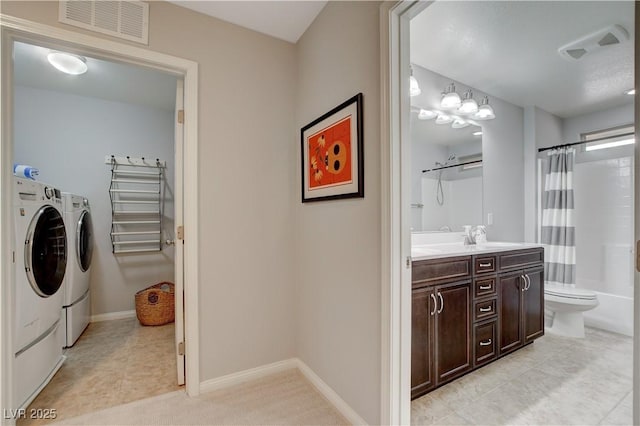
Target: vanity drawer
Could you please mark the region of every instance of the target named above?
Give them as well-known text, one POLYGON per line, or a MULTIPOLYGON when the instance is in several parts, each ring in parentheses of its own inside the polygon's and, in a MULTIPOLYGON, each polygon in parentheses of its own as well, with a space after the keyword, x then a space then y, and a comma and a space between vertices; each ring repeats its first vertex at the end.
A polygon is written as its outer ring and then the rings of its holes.
POLYGON ((474 322, 486 319, 493 317, 497 315, 497 298, 494 298, 482 301, 474 302, 474 322))
POLYGON ((543 263, 544 261, 544 253, 542 248, 539 249, 516 251, 500 255, 500 268, 501 270, 527 267, 543 263))
POLYGON ((494 272, 496 271, 496 256, 475 256, 474 259, 474 274, 480 274, 494 272))
POLYGON ((460 280, 467 278, 471 276, 471 256, 465 256, 463 257, 455 257, 417 261, 412 263, 412 279, 413 287, 419 287, 437 282, 448 282, 460 280))
POLYGON ((493 295, 497 295, 496 284, 496 279, 495 275, 490 277, 486 277, 474 279, 474 298, 479 298, 493 295))
POLYGON ((474 353, 474 367, 491 361, 497 358, 497 344, 496 340, 497 334, 496 320, 491 321, 480 324, 476 324, 474 327, 474 340, 475 344, 474 353))

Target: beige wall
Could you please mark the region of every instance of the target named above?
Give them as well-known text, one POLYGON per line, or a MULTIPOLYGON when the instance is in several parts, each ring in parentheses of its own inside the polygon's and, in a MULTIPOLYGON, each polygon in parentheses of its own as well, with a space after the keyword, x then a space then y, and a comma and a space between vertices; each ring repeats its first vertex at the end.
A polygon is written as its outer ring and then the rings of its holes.
MULTIPOLYGON (((293 126, 296 68, 294 45, 164 2, 150 2, 149 49, 199 62, 200 220, 200 338, 201 381, 295 356, 294 302, 292 210, 292 199, 298 192, 289 164, 297 161, 293 126)), ((58 2, 18 2, 2 1, 0 9, 3 13, 99 37, 109 37, 57 23, 58 2)))
MULTIPOLYGON (((296 297, 297 321, 296 345, 299 357, 370 424, 379 424, 380 384, 380 323, 381 319, 380 268, 381 225, 380 218, 380 109, 379 2, 330 2, 299 41, 297 47, 298 59, 297 130, 357 93, 362 92, 364 96, 364 126, 365 198, 301 204, 299 185, 294 202, 298 260, 296 297)), ((299 167, 294 180, 300 183, 299 167)))

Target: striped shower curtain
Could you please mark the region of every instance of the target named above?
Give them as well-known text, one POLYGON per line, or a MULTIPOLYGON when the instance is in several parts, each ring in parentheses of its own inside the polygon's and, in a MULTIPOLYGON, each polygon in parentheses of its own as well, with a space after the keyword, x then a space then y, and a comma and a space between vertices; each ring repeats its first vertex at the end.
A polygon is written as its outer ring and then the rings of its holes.
POLYGON ((549 283, 575 287, 576 266, 575 245, 575 230, 573 217, 574 207, 573 172, 575 161, 575 148, 559 148, 549 152, 545 167, 544 191, 542 195, 542 214, 541 241, 545 250, 545 281, 549 283))

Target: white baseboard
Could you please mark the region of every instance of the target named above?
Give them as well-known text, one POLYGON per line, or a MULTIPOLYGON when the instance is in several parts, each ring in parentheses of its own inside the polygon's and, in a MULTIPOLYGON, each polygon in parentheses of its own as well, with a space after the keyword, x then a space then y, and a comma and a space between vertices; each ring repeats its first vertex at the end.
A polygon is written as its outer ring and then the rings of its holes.
POLYGON ((208 380, 200 383, 200 392, 202 393, 214 391, 238 384, 248 381, 264 377, 273 374, 291 369, 297 368, 296 358, 285 360, 250 369, 208 380))
POLYGON ((129 311, 124 311, 114 312, 102 314, 92 315, 89 322, 96 322, 114 320, 128 318, 136 317, 136 310, 131 310, 129 311))
POLYGON ((221 389, 248 381, 257 379, 280 372, 292 369, 297 368, 328 401, 353 425, 365 425, 367 424, 344 400, 301 360, 297 358, 289 359, 246 370, 205 381, 200 383, 200 392, 205 393, 221 389))
POLYGON ((367 425, 367 422, 361 417, 328 385, 309 367, 301 360, 296 358, 298 368, 302 373, 314 386, 352 425, 367 425))

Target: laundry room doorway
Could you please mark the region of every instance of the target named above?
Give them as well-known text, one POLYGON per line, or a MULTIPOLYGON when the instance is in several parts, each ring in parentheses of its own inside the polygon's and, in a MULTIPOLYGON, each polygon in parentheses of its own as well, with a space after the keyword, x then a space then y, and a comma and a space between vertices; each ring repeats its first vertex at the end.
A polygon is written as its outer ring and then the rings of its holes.
MULTIPOLYGON (((3 113, 0 190, 3 199, 11 199, 11 162, 28 163, 33 157, 41 170, 38 179, 49 179, 52 187, 85 195, 87 191, 75 189, 68 183, 56 183, 60 169, 67 172, 79 184, 88 181, 92 169, 102 178, 112 179, 112 167, 106 159, 110 155, 170 165, 162 170, 167 174, 167 187, 163 188, 164 203, 162 220, 165 231, 157 234, 158 250, 154 253, 118 252, 108 231, 95 234, 97 240, 92 275, 106 275, 113 281, 124 279, 137 282, 115 296, 102 298, 104 289, 96 291, 92 325, 97 324, 97 340, 101 339, 100 333, 105 323, 117 322, 137 325, 132 294, 156 282, 173 281, 175 297, 175 320, 171 341, 174 365, 171 376, 176 385, 186 384, 187 394, 196 395, 199 391, 198 361, 197 286, 197 176, 196 100, 197 64, 141 49, 41 26, 2 20, 3 83, 2 88, 3 113), (98 98, 92 94, 65 93, 61 88, 44 87, 46 78, 30 86, 15 87, 15 81, 25 75, 14 70, 16 53, 21 45, 28 45, 48 51, 64 51, 82 57, 88 65, 94 60, 111 63, 117 66, 136 67, 141 71, 168 75, 173 79, 171 111, 165 111, 169 124, 155 125, 152 121, 147 123, 148 130, 159 126, 170 130, 171 150, 159 155, 154 149, 138 150, 131 144, 124 144, 131 150, 101 145, 100 158, 89 147, 91 139, 98 139, 103 129, 82 132, 83 114, 90 110, 82 98, 98 98), (18 123, 24 116, 18 109, 24 107, 25 98, 31 117, 29 132, 39 125, 32 112, 48 98, 50 103, 48 113, 55 116, 66 102, 71 106, 66 115, 66 127, 77 135, 62 134, 61 138, 75 137, 83 142, 73 153, 60 151, 61 159, 54 161, 38 160, 36 153, 47 153, 47 144, 60 148, 51 136, 55 124, 53 118, 41 131, 50 133, 47 139, 40 137, 41 149, 18 146, 24 130, 18 129, 18 123), (160 269, 149 257, 154 255, 161 256, 164 266, 171 266, 170 278, 160 273, 145 275, 140 269, 160 269), (100 255, 110 255, 121 268, 114 274, 105 262, 100 262, 100 255), (194 234, 188 241, 184 239, 185 228, 194 234), (129 305, 117 300, 120 295, 129 300, 129 305), (33 154, 28 157, 21 155, 28 151, 33 154), (109 248, 107 253, 104 249, 105 241, 109 248), (105 307, 109 302, 113 308, 105 307), (189 375, 185 381, 185 370, 189 375)), ((15 290, 10 287, 20 272, 6 263, 2 256, 2 343, 1 396, 2 407, 27 408, 12 396, 16 377, 11 361, 14 352, 11 333, 15 321, 13 308, 9 304, 15 290)), ((23 249, 10 236, 14 213, 10 206, 3 205, 1 213, 2 223, 2 252, 21 255, 23 249)), ((97 224, 100 204, 109 199, 110 185, 101 187, 102 194, 98 197, 87 197, 93 210, 95 232, 104 225, 97 224)), ((118 81, 130 95, 137 84, 110 75, 101 75, 103 81, 118 81)), ((104 108, 96 113, 96 120, 108 121, 117 115, 104 108)), ((98 99, 99 103, 126 109, 125 103, 115 99, 98 99)), ((158 146, 158 139, 150 136, 149 146, 158 146)), ((138 368, 145 369, 143 361, 139 359, 138 368)), ((111 207, 109 222, 115 221, 111 207)), ((123 247, 140 247, 134 243, 123 247)), ((90 325, 85 334, 93 331, 90 325)), ((147 345, 147 353, 154 348, 147 345)))

